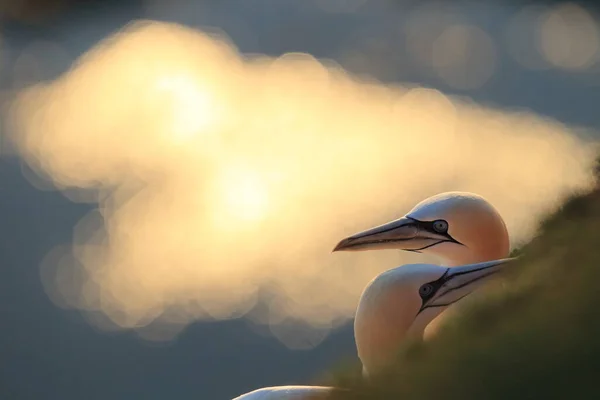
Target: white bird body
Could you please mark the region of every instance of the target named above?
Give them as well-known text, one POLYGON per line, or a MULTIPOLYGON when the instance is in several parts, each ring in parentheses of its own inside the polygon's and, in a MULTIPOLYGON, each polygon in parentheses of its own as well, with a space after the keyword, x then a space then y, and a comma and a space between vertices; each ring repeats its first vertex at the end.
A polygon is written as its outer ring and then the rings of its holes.
MULTIPOLYGON (((420 338, 433 334, 446 319, 445 311, 449 306, 453 310, 448 315, 456 313, 458 302, 481 285, 508 261, 509 243, 506 227, 500 215, 493 206, 480 196, 461 192, 449 192, 430 197, 418 204, 404 217, 359 233, 342 240, 333 251, 357 251, 379 249, 397 249, 434 255, 442 258, 446 267, 430 264, 411 264, 391 269, 379 275, 368 284, 360 299, 355 318, 354 329, 358 354, 363 364, 363 374, 367 376, 384 368, 392 361, 401 342, 407 337, 420 338)), ((284 386, 260 389, 241 396, 233 400, 308 400, 324 398, 335 388, 303 386, 284 386)))
POLYGON ((278 387, 271 387, 259 389, 242 395, 232 400, 318 400, 327 398, 333 389, 332 387, 308 386, 280 386, 278 387))

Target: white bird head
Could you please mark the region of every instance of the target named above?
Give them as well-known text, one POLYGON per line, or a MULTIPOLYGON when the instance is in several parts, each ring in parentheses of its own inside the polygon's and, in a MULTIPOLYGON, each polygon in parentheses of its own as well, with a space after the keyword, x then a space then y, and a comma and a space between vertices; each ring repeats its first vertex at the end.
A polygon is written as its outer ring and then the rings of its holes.
POLYGON ((353 235, 342 240, 333 251, 358 251, 380 249, 397 249, 434 255, 443 258, 446 265, 452 266, 503 258, 509 255, 509 241, 508 234, 504 221, 496 209, 481 196, 463 192, 449 192, 436 195, 425 200, 418 204, 404 216, 398 219, 353 235))
POLYGON ((422 338, 424 331, 428 324, 447 308, 471 293, 513 259, 502 259, 450 268, 429 264, 409 264, 384 272, 370 282, 362 294, 356 315, 354 326, 356 345, 365 373, 372 373, 387 365, 393 358, 403 340, 409 337, 422 338))

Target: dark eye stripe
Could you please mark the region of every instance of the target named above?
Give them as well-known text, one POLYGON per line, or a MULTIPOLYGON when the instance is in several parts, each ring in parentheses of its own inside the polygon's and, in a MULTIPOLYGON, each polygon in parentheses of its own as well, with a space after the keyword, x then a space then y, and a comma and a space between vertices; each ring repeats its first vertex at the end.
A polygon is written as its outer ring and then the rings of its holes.
MULTIPOLYGON (((492 271, 488 273, 475 278, 460 285, 452 288, 450 288, 440 294, 440 297, 445 295, 453 291, 457 290, 475 282, 490 276, 498 272, 499 271, 492 271)), ((426 300, 423 301, 423 304, 417 315, 423 311, 428 308, 435 308, 452 305, 467 296, 473 292, 469 292, 458 298, 454 300, 447 303, 431 305, 425 305, 426 300)), ((441 280, 442 282, 441 286, 445 283, 447 274, 451 270, 447 268, 447 270, 444 274, 437 282, 441 280)), ((451 277, 454 277, 463 274, 458 274, 451 277)), ((434 293, 435 293, 440 289, 438 288, 434 293)), ((432 297, 433 296, 429 296, 428 299, 432 297)), ((474 270, 470 272, 475 272, 474 270)))
POLYGON ((447 232, 439 232, 434 228, 434 224, 438 221, 442 221, 444 220, 426 221, 422 221, 411 217, 406 217, 412 220, 421 229, 429 232, 438 235, 444 236, 448 242, 459 244, 464 246, 465 245, 455 239, 447 232))
POLYGON ((419 288, 419 294, 422 300, 422 305, 419 313, 424 309, 426 302, 432 298, 438 291, 443 285, 446 281, 450 268, 447 268, 443 275, 435 281, 426 283, 419 288), (426 285, 429 285, 432 289, 430 293, 425 296, 421 296, 421 288, 426 285))
POLYGON ((447 290, 439 294, 442 296, 451 292, 462 288, 470 284, 485 278, 498 272, 500 271, 496 270, 480 276, 455 287, 447 289, 447 290))

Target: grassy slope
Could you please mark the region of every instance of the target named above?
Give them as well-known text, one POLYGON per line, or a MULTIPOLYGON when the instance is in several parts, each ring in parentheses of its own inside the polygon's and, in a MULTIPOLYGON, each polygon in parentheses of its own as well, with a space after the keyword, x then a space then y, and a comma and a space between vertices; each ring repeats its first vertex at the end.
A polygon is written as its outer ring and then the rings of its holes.
POLYGON ((522 256, 506 274, 504 284, 495 286, 482 302, 468 310, 428 343, 407 343, 401 349, 397 365, 385 376, 378 377, 369 385, 352 373, 338 375, 336 384, 351 389, 351 394, 343 393, 331 397, 343 399, 503 399, 549 399, 600 398, 600 188, 590 194, 572 199, 544 223, 539 236, 521 250, 522 256))

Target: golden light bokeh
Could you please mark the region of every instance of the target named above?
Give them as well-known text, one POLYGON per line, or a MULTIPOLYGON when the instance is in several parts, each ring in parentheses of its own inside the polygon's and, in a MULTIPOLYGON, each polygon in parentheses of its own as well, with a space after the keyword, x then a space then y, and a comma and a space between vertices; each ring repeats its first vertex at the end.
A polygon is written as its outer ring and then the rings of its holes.
POLYGON ((157 81, 157 90, 156 97, 160 97, 166 100, 165 107, 170 108, 166 111, 172 115, 171 121, 168 121, 169 128, 165 130, 174 133, 173 137, 174 141, 180 141, 184 142, 193 136, 209 130, 213 124, 217 123, 219 117, 219 111, 211 95, 211 91, 200 86, 197 82, 190 78, 185 76, 167 76, 157 81))
POLYGON ((472 90, 484 86, 492 77, 495 71, 498 58, 495 45, 489 34, 479 27, 466 22, 454 4, 438 2, 429 2, 417 7, 409 15, 405 28, 407 51, 411 59, 419 65, 430 70, 446 84, 451 87, 462 90, 472 90))
POLYGON ((433 43, 432 56, 433 66, 438 76, 451 86, 461 89, 473 89, 483 86, 492 76, 495 70, 497 57, 495 48, 492 40, 486 32, 476 26, 462 25, 453 25, 446 28, 433 43))
POLYGON ((598 61, 600 46, 600 30, 596 22, 588 11, 576 4, 567 3, 555 7, 549 10, 540 17, 538 36, 538 44, 540 52, 551 65, 561 68, 575 70, 587 68, 598 61))
POLYGON ((524 7, 516 13, 512 15, 505 28, 505 42, 507 50, 514 60, 522 66, 529 69, 538 70, 548 69, 550 66, 539 50, 539 22, 542 16, 547 12, 547 7, 540 5, 530 5, 524 7))
POLYGON ((288 54, 278 58, 241 56, 228 41, 178 25, 145 21, 133 24, 88 52, 65 74, 55 81, 26 89, 11 107, 12 141, 33 170, 51 178, 54 185, 74 200, 95 202, 99 207, 74 228, 74 246, 53 251, 42 265, 42 279, 51 298, 59 305, 84 310, 89 321, 106 329, 131 328, 152 339, 167 339, 192 320, 236 318, 244 315, 270 327, 270 331, 290 347, 302 348, 319 344, 328 331, 351 318, 363 286, 378 273, 400 263, 426 259, 394 251, 330 254, 337 241, 349 234, 402 215, 423 198, 447 190, 474 191, 488 198, 506 218, 514 245, 531 238, 542 215, 558 206, 565 196, 590 187, 595 149, 571 127, 533 114, 482 107, 432 90, 360 81, 333 64, 321 62, 306 54, 288 54))

